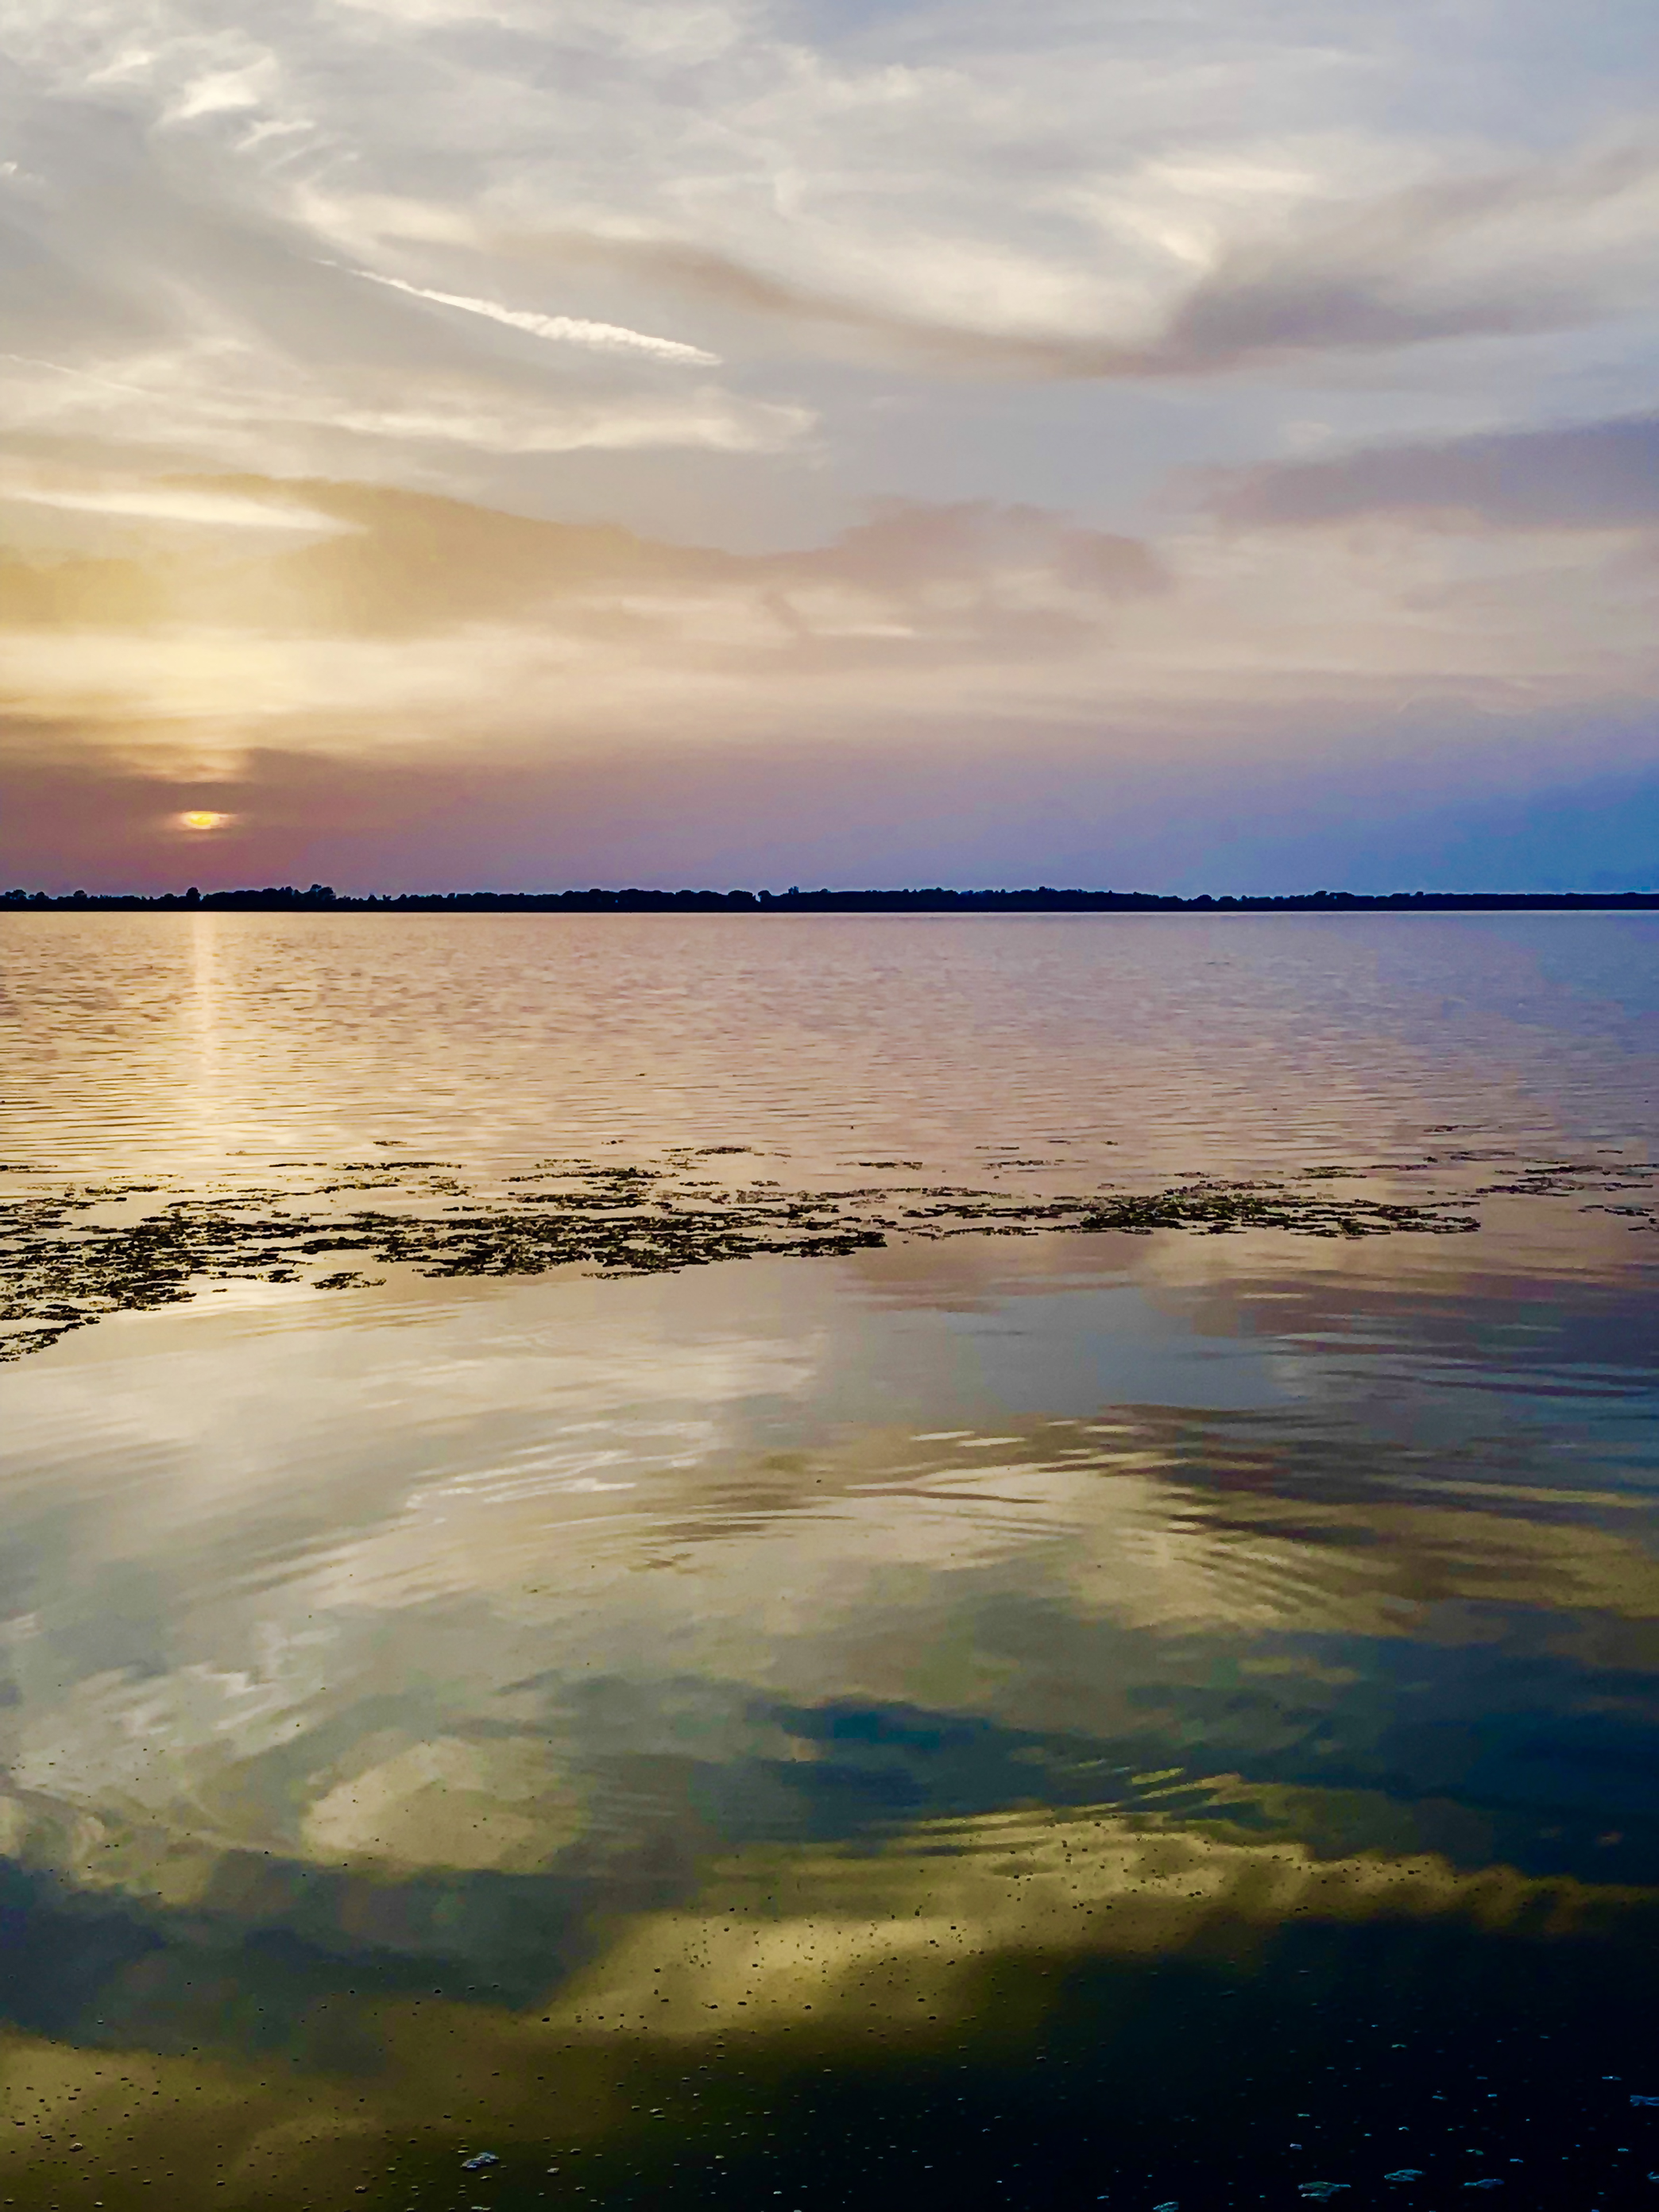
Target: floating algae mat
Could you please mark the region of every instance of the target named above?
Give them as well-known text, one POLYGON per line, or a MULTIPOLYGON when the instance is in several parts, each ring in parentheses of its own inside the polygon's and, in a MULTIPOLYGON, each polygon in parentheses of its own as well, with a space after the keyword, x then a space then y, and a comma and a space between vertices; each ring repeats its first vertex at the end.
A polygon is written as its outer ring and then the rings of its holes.
POLYGON ((1479 1225, 1473 1215, 1448 1205, 1403 1203, 1261 1182, 1228 1182, 1198 1177, 1158 1190, 1036 1199, 942 1186, 792 1192, 770 1185, 719 1190, 676 1170, 559 1163, 480 1200, 441 1163, 400 1163, 394 1174, 374 1164, 343 1166, 300 1188, 222 1189, 198 1195, 137 1180, 79 1185, 0 1205, 0 1359, 21 1358, 110 1314, 180 1302, 210 1282, 261 1280, 343 1290, 368 1283, 369 1267, 406 1266, 433 1278, 534 1275, 567 1265, 625 1273, 660 1272, 758 1255, 837 1256, 893 1241, 972 1233, 1231 1231, 1252 1229, 1327 1238, 1468 1232, 1479 1225), (392 1202, 371 1207, 341 1203, 370 1191, 392 1202))
POLYGON ((370 1268, 401 1265, 433 1278, 526 1276, 569 1266, 615 1273, 657 1273, 759 1255, 836 1256, 901 1241, 963 1235, 1271 1231, 1305 1237, 1359 1239, 1394 1234, 1448 1236, 1476 1231, 1480 1199, 1599 1195, 1594 1209, 1626 1218, 1632 1229, 1659 1226, 1651 1198, 1659 1171, 1594 1159, 1522 1161, 1504 1181, 1418 1203, 1329 1188, 1364 1171, 1331 1165, 1304 1170, 1296 1181, 1224 1181, 1196 1175, 1151 1191, 1103 1188, 1085 1195, 1032 1197, 939 1184, 791 1191, 771 1182, 723 1188, 686 1171, 742 1147, 710 1146, 650 1167, 556 1161, 478 1194, 446 1162, 351 1163, 316 1170, 304 1184, 193 1193, 156 1182, 118 1179, 48 1190, 0 1204, 0 1360, 17 1359, 108 1315, 182 1302, 207 1283, 255 1280, 343 1291, 371 1283, 370 1268), (372 1207, 349 1202, 372 1192, 384 1202, 372 1207))

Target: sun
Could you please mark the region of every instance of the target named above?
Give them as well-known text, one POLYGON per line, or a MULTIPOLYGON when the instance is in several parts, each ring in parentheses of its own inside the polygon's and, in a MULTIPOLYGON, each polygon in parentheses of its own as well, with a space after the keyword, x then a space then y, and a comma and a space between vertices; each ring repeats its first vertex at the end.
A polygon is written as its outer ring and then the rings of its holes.
POLYGON ((206 810, 189 810, 181 812, 177 817, 179 827, 192 833, 206 833, 219 830, 228 825, 234 817, 227 813, 206 810))

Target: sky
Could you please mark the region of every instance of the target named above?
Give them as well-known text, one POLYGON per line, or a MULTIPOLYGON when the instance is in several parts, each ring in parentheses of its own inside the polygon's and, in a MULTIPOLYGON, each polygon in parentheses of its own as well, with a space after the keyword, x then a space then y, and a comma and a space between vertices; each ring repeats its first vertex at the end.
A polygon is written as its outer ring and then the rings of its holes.
POLYGON ((1166 890, 1639 888, 1659 883, 1659 19, 1643 0, 0 0, 0 887, 118 890, 323 881, 345 890, 623 884, 1069 884, 1166 890))

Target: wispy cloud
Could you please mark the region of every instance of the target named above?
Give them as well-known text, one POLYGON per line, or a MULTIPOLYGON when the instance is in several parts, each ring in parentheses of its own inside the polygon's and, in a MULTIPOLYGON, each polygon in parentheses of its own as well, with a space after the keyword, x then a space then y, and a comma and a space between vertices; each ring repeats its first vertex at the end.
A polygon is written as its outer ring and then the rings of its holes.
POLYGON ((1318 173, 1281 179, 1279 191, 1251 196, 1221 164, 1185 172, 1186 210, 1156 208, 1168 180, 1127 175, 1097 187, 1091 204, 1107 229, 1153 234, 1167 245, 1163 267, 1127 295, 1115 276, 1109 238, 1092 269, 1069 246, 1065 324, 1009 311, 1006 287, 988 279, 975 315, 950 314, 922 271, 908 305, 896 301, 873 260, 862 292, 784 275, 693 240, 597 233, 501 238, 502 251, 580 266, 611 266, 750 317, 854 333, 899 358, 1011 377, 1142 380, 1215 375, 1259 365, 1577 326, 1642 307, 1659 261, 1659 144, 1601 146, 1370 192, 1337 190, 1318 173))
POLYGON ((1327 524, 1376 514, 1415 514, 1460 518, 1471 526, 1526 530, 1615 530, 1659 525, 1659 414, 1609 421, 1375 447, 1320 460, 1264 465, 1224 477, 1214 486, 1214 505, 1224 520, 1237 525, 1271 527, 1327 524))
POLYGON ((214 488, 184 484, 75 482, 0 470, 0 507, 9 502, 47 508, 66 514, 190 526, 200 528, 327 535, 355 526, 291 500, 257 498, 214 488))
POLYGON ((661 361, 705 367, 718 365, 719 356, 696 346, 612 324, 564 315, 551 315, 512 308, 491 301, 420 286, 374 271, 357 268, 349 273, 404 295, 460 310, 551 342, 586 347, 599 351, 641 355, 661 361))
POLYGON ((1659 691, 1659 568, 1594 533, 1466 540, 1437 530, 1328 541, 1309 532, 1191 530, 1158 549, 1037 507, 895 501, 816 548, 749 555, 610 527, 552 523, 387 488, 241 480, 203 489, 259 503, 287 497, 343 529, 309 545, 149 567, 142 552, 49 587, 15 571, 8 652, 9 697, 15 713, 117 715, 169 728, 313 727, 328 750, 388 719, 408 743, 465 748, 477 767, 486 722, 508 748, 550 750, 665 715, 682 734, 736 733, 803 717, 867 733, 887 723, 945 735, 964 715, 1049 724, 1100 713, 1166 737, 1182 715, 1257 717, 1323 701, 1346 713, 1404 712, 1427 696, 1505 716, 1551 702, 1571 712, 1659 691), (64 627, 82 633, 72 654, 63 652, 64 627))

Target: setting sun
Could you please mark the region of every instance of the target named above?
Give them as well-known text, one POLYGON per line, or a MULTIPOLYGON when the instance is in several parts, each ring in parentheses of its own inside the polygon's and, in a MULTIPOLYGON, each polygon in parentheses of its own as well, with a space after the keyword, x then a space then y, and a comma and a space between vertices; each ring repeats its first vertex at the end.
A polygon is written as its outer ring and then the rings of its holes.
POLYGON ((210 832, 226 827, 233 818, 228 813, 204 810, 190 810, 181 813, 177 818, 180 826, 186 830, 198 833, 210 832))

